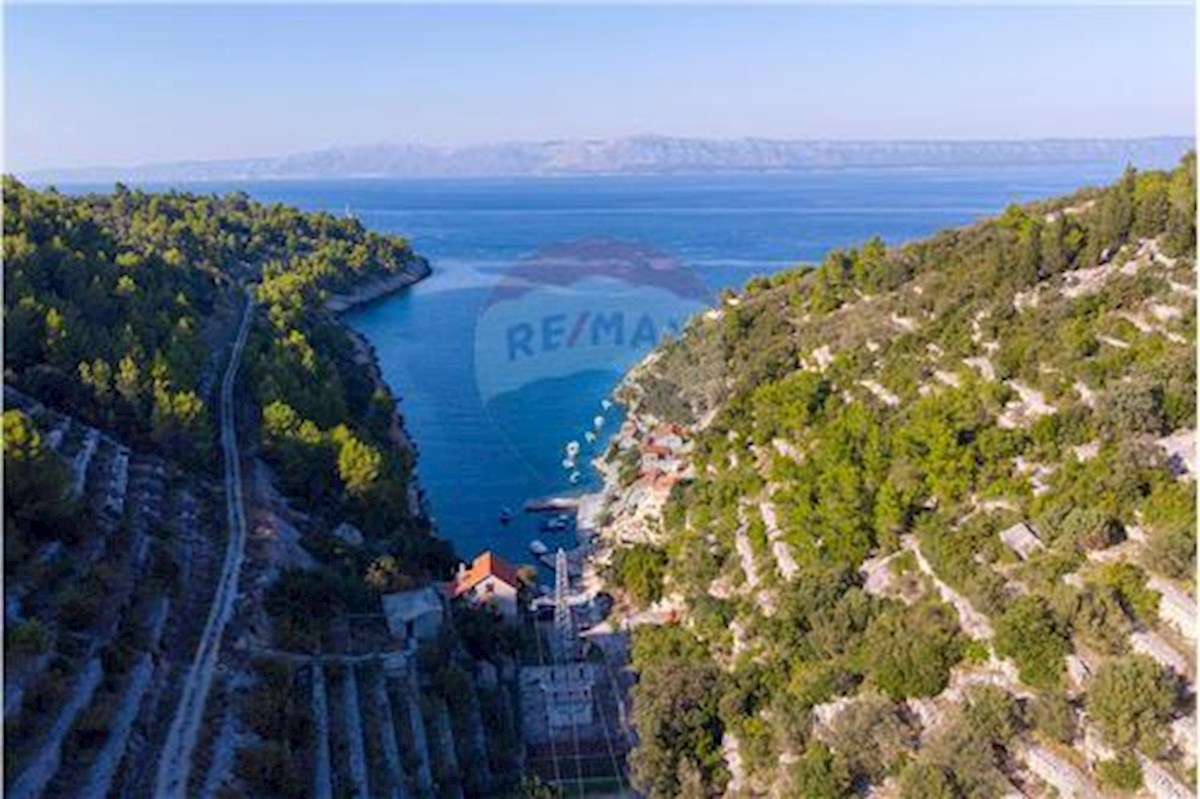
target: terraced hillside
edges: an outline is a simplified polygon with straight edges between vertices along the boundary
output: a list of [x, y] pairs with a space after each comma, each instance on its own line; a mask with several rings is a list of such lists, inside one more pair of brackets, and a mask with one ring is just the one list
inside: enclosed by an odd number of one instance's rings
[[401, 239], [368, 233], [355, 221], [254, 203], [244, 196], [210, 197], [130, 191], [80, 197], [35, 191], [5, 180], [5, 794], [15, 796], [479, 796], [516, 777], [515, 741], [491, 737], [493, 730], [510, 729], [515, 676], [503, 668], [505, 652], [467, 654], [473, 643], [450, 623], [422, 648], [388, 633], [380, 593], [415, 588], [448, 576], [452, 558], [447, 543], [434, 537], [412, 474], [415, 455], [369, 350], [336, 321], [336, 308], [419, 281], [429, 268]]
[[1129, 171], [1115, 186], [1009, 210], [999, 217], [897, 247], [876, 240], [830, 255], [819, 265], [752, 281], [634, 369], [620, 391], [631, 414], [607, 457], [606, 523], [599, 572], [620, 589], [640, 685], [634, 690], [635, 777], [647, 795], [805, 796], [992, 797], [1006, 796], [1195, 795], [1195, 323], [1195, 157], [1190, 154], [1173, 173]]

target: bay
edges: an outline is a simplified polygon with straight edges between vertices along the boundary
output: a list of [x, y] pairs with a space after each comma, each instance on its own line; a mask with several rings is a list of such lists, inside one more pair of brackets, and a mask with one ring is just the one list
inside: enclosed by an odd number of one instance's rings
[[[877, 233], [892, 245], [1000, 212], [1010, 203], [1049, 197], [1116, 179], [1125, 164], [1092, 163], [1039, 167], [814, 171], [795, 174], [517, 179], [280, 181], [176, 185], [192, 191], [245, 191], [256, 199], [352, 215], [371, 229], [404, 235], [433, 264], [433, 275], [411, 289], [346, 313], [344, 320], [372, 343], [419, 451], [418, 476], [438, 529], [466, 560], [488, 548], [517, 563], [530, 562], [529, 541], [568, 545], [563, 534], [539, 529], [539, 519], [520, 512], [526, 499], [584, 491], [598, 480], [588, 465], [621, 420], [619, 408], [602, 406], [623, 372], [645, 354], [653, 342], [729, 287], [742, 286], [750, 277], [821, 259], [830, 248], [854, 245]], [[516, 515], [507, 525], [499, 518], [505, 508]], [[577, 442], [579, 453], [572, 458], [568, 443]], [[579, 271], [565, 280], [557, 270]], [[616, 319], [624, 326], [618, 343]]]

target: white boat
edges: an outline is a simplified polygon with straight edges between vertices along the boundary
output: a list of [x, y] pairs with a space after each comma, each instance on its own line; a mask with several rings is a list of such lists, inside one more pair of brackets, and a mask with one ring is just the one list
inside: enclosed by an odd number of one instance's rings
[[596, 438], [596, 434], [588, 430], [584, 435], [585, 440], [589, 443], [595, 442]]
[[607, 411], [612, 407], [612, 402], [607, 399], [603, 399], [600, 404], [603, 409]]
[[596, 416], [593, 421], [593, 423], [596, 429], [602, 428], [605, 423], [605, 420], [603, 416]]
[[572, 485], [578, 483], [581, 478], [581, 473], [578, 471], [573, 471], [569, 477], [569, 481]]
[[562, 532], [567, 530], [569, 526], [569, 517], [563, 514], [559, 514], [551, 518], [544, 520], [541, 525], [541, 530], [549, 532]]
[[535, 539], [529, 544], [529, 548], [534, 555], [541, 556], [548, 554], [549, 550], [548, 546], [541, 541]]

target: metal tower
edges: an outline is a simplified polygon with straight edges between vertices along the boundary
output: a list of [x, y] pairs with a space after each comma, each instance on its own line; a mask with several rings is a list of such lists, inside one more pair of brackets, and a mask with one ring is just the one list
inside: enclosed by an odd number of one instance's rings
[[554, 645], [555, 659], [559, 662], [574, 660], [575, 656], [574, 648], [575, 640], [571, 611], [568, 601], [569, 583], [568, 564], [566, 552], [560, 547], [556, 553], [555, 566], [556, 577], [555, 588], [555, 603], [554, 624], [555, 628]]

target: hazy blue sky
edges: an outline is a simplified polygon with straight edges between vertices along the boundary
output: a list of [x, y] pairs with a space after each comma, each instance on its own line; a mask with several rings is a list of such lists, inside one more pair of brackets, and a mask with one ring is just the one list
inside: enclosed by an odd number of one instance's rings
[[1193, 12], [1190, 8], [974, 8], [666, 7], [274, 7], [19, 6], [6, 8], [6, 168], [21, 169], [276, 154], [334, 145], [400, 140], [450, 144], [502, 139], [570, 138], [648, 133], [721, 137], [854, 138], [992, 138], [1188, 134], [1194, 129]]

